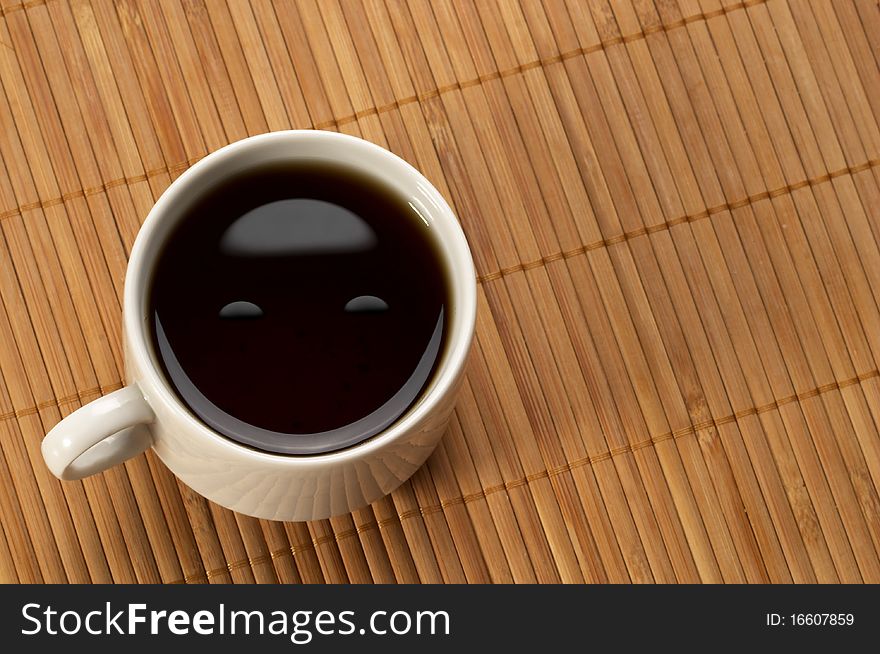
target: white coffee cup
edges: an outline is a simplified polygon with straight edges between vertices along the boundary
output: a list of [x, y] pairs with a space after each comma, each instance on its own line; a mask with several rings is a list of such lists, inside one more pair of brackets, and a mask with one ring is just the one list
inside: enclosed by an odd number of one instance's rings
[[[260, 518], [301, 521], [324, 518], [358, 509], [393, 491], [423, 464], [444, 433], [473, 338], [476, 309], [476, 287], [473, 263], [466, 239], [449, 205], [423, 175], [399, 157], [378, 146], [358, 138], [325, 131], [298, 130], [264, 134], [233, 143], [205, 157], [176, 179], [154, 206], [137, 236], [127, 269], [123, 311], [123, 331], [127, 385], [73, 412], [54, 427], [43, 440], [42, 452], [49, 469], [60, 479], [73, 480], [95, 474], [151, 448], [176, 476], [200, 494], [230, 509]], [[435, 234], [450, 277], [451, 295], [444, 351], [434, 378], [413, 406], [392, 425], [363, 443], [335, 452], [313, 455], [281, 455], [248, 448], [215, 432], [192, 413], [171, 390], [152, 351], [147, 299], [149, 282], [162, 244], [182, 215], [186, 199], [229, 177], [258, 164], [304, 159], [341, 162], [358, 167], [404, 195]]]

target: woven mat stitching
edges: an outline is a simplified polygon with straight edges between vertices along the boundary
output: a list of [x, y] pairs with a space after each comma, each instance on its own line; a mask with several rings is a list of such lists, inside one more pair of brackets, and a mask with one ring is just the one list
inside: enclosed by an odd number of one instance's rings
[[[834, 171], [769, 190], [764, 191], [736, 200], [719, 204], [696, 213], [679, 216], [653, 225], [641, 227], [621, 234], [592, 242], [569, 250], [554, 252], [534, 260], [521, 263], [477, 276], [477, 283], [490, 282], [515, 273], [537, 268], [558, 260], [573, 258], [594, 250], [604, 248], [631, 240], [638, 237], [668, 230], [678, 225], [697, 222], [723, 212], [729, 212], [768, 199], [772, 199], [808, 187], [813, 187], [845, 175], [854, 175], [876, 167], [880, 166], [880, 159], [871, 159], [856, 165], [844, 167]], [[145, 181], [150, 175], [171, 171], [181, 171], [196, 162], [197, 158], [131, 178], [122, 178], [108, 182], [101, 186], [69, 193], [59, 198], [31, 203], [0, 213], [0, 220], [7, 219], [33, 209], [49, 207], [67, 200], [99, 193], [114, 186]], [[74, 401], [77, 397], [72, 397], [67, 401]], [[0, 414], [2, 420], [6, 414]]]
[[[306, 543], [295, 544], [290, 547], [227, 564], [225, 568], [215, 568], [202, 573], [189, 573], [181, 580], [177, 580], [167, 583], [182, 583], [200, 580], [209, 580], [244, 567], [262, 565], [282, 556], [290, 555], [295, 557], [299, 552], [316, 549], [327, 543], [334, 541], [338, 542], [373, 529], [381, 529], [392, 523], [401, 522], [417, 516], [425, 516], [440, 512], [447, 508], [489, 498], [493, 494], [514, 489], [541, 479], [546, 479], [622, 455], [634, 453], [647, 447], [693, 434], [706, 429], [719, 427], [753, 415], [758, 415], [777, 409], [794, 402], [800, 402], [834, 390], [840, 390], [880, 376], [880, 370], [875, 369], [844, 380], [832, 382], [718, 418], [713, 418], [672, 431], [588, 456], [493, 486], [484, 488], [468, 494], [446, 499], [437, 504], [401, 512], [395, 516], [378, 521], [371, 521], [347, 530], [323, 536]], [[77, 397], [98, 394], [101, 389], [94, 388], [53, 401], [57, 405], [73, 401]], [[1, 420], [36, 412], [37, 407], [0, 415]], [[38, 406], [53, 406], [48, 401]], [[121, 385], [112, 385], [111, 390]]]
[[880, 165], [880, 159], [873, 159], [854, 166], [848, 166], [832, 172], [767, 191], [760, 192], [739, 200], [723, 203], [696, 213], [678, 217], [653, 225], [639, 228], [611, 237], [595, 241], [567, 251], [558, 251], [528, 262], [518, 264], [492, 272], [477, 276], [478, 282], [482, 283], [495, 280], [514, 273], [540, 267], [557, 260], [575, 257], [597, 249], [604, 248], [642, 236], [668, 230], [677, 225], [697, 222], [719, 213], [730, 211], [767, 199], [771, 199], [803, 188], [816, 186], [846, 174], [853, 175]]
[[[443, 86], [379, 106], [370, 107], [346, 116], [316, 123], [312, 128], [321, 129], [334, 126], [338, 127], [365, 117], [376, 115], [414, 103], [437, 97], [454, 90], [461, 90], [491, 81], [504, 78], [538, 68], [547, 66], [579, 56], [589, 54], [622, 43], [631, 43], [658, 32], [667, 32], [698, 21], [703, 21], [746, 8], [764, 4], [768, 0], [747, 0], [708, 12], [701, 12], [667, 24], [657, 24], [633, 33], [602, 40], [594, 44], [567, 51], [544, 59], [539, 59], [504, 70], [482, 75], [472, 79]], [[137, 175], [114, 179], [97, 186], [70, 191], [55, 198], [30, 202], [0, 212], [0, 221], [34, 209], [51, 207], [72, 199], [91, 196], [119, 186], [139, 183], [163, 174], [172, 175], [181, 172], [209, 154], [205, 153], [182, 162], [155, 168]], [[26, 9], [46, 4], [49, 0], [34, 0], [0, 10], [0, 17], [21, 9]]]
[[1, 18], [20, 10], [34, 8], [46, 4], [50, 0], [29, 0], [29, 1], [6, 7], [7, 8], [0, 7], [0, 18]]
[[709, 420], [633, 444], [622, 446], [597, 455], [582, 458], [560, 466], [531, 474], [526, 477], [483, 489], [466, 495], [444, 500], [439, 504], [409, 510], [378, 522], [372, 522], [331, 535], [326, 535], [309, 543], [305, 543], [274, 551], [268, 554], [228, 563], [225, 568], [215, 568], [202, 573], [187, 574], [184, 579], [168, 582], [174, 584], [209, 580], [244, 567], [264, 565], [280, 557], [290, 555], [295, 557], [298, 551], [315, 549], [330, 541], [339, 542], [374, 528], [381, 529], [391, 523], [401, 522], [420, 515], [424, 516], [442, 511], [448, 507], [485, 499], [492, 494], [522, 486], [540, 479], [548, 478], [571, 471], [575, 468], [605, 460], [629, 452], [633, 452], [664, 441], [681, 437], [707, 428], [716, 427], [753, 415], [758, 415], [781, 407], [787, 404], [812, 398], [833, 390], [838, 390], [880, 376], [880, 372], [876, 369], [842, 381], [833, 382], [759, 406], [742, 410], [722, 418]]

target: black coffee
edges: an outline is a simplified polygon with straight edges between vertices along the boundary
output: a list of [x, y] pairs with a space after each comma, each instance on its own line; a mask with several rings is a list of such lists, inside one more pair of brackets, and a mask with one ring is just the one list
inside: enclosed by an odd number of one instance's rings
[[156, 354], [171, 385], [185, 404], [210, 427], [232, 439], [263, 450], [291, 455], [327, 452], [357, 444], [386, 428], [410, 408], [430, 381], [443, 351], [448, 303], [448, 284], [432, 233], [415, 208], [393, 190], [363, 173], [333, 163], [276, 164], [248, 171], [195, 199], [159, 255], [149, 300]]

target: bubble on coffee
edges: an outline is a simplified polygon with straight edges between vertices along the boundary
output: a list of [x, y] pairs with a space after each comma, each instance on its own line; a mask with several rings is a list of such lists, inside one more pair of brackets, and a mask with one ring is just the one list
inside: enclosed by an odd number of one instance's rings
[[375, 296], [368, 295], [364, 295], [353, 298], [347, 302], [344, 308], [347, 312], [353, 313], [364, 312], [381, 312], [386, 311], [390, 308], [385, 301]]
[[225, 305], [219, 312], [219, 317], [227, 319], [253, 319], [263, 317], [263, 310], [257, 305], [250, 302], [242, 301], [236, 301]]

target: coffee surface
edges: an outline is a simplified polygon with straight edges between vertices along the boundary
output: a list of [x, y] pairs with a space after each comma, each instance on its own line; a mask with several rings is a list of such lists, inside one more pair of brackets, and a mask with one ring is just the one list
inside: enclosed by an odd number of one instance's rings
[[340, 165], [307, 161], [266, 166], [248, 171], [195, 198], [158, 257], [149, 298], [155, 353], [171, 386], [189, 409], [214, 430], [243, 444], [275, 453], [308, 454], [328, 452], [355, 445], [388, 427], [414, 404], [431, 380], [443, 351], [448, 308], [448, 283], [431, 229], [405, 197], [364, 173]]

